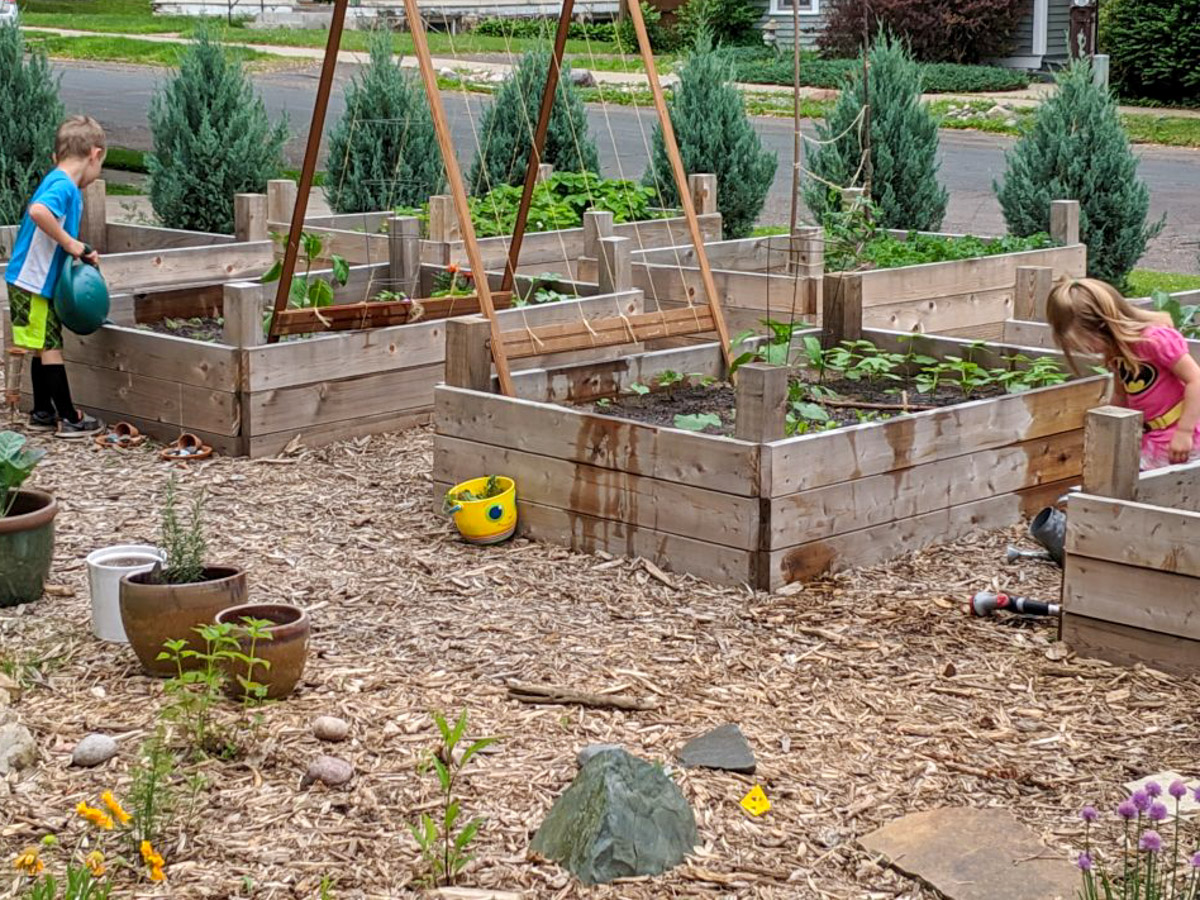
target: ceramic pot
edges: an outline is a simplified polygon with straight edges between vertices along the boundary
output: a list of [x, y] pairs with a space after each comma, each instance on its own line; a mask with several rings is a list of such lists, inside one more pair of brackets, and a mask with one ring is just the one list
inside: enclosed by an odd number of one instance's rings
[[145, 545], [118, 545], [95, 550], [86, 557], [91, 603], [93, 632], [98, 639], [109, 642], [129, 643], [122, 625], [120, 609], [120, 581], [127, 574], [150, 571], [156, 563], [165, 561], [164, 553], [156, 547]]
[[[302, 676], [306, 661], [310, 622], [306, 612], [301, 608], [285, 604], [247, 604], [224, 609], [216, 614], [216, 624], [232, 624], [243, 655], [267, 661], [270, 667], [255, 666], [252, 674], [244, 661], [225, 659], [223, 663], [228, 677], [227, 690], [239, 699], [244, 695], [244, 688], [239, 677], [267, 686], [266, 699], [279, 699], [290, 694]], [[243, 618], [266, 620], [272, 623], [266, 630], [273, 636], [269, 639], [257, 639], [251, 652], [251, 640], [241, 623]]]
[[54, 521], [58, 508], [56, 499], [50, 494], [36, 490], [19, 490], [8, 515], [0, 518], [0, 608], [13, 606], [34, 601], [42, 597], [43, 587], [51, 565], [54, 545]]
[[[199, 626], [211, 624], [220, 610], [246, 603], [247, 589], [245, 571], [234, 567], [211, 566], [203, 569], [204, 581], [185, 584], [153, 583], [151, 571], [125, 575], [120, 581], [120, 605], [122, 625], [138, 660], [149, 674], [166, 678], [177, 673], [172, 661], [158, 661], [157, 657], [167, 640], [187, 640], [193, 649], [204, 650], [203, 643], [194, 629]], [[201, 667], [202, 663], [193, 660], [185, 669]]]

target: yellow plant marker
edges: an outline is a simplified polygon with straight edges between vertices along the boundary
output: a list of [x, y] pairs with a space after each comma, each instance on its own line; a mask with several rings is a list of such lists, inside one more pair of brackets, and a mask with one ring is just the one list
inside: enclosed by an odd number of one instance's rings
[[768, 811], [771, 807], [770, 802], [761, 787], [756, 785], [740, 802], [741, 806], [754, 816], [759, 816]]

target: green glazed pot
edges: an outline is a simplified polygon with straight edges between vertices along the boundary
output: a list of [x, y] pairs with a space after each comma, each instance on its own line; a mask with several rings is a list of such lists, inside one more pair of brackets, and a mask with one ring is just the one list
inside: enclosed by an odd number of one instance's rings
[[0, 519], [0, 607], [8, 607], [35, 601], [41, 597], [45, 580], [50, 570], [54, 546], [54, 521], [58, 508], [56, 499], [48, 493], [36, 490], [21, 489], [8, 515]]

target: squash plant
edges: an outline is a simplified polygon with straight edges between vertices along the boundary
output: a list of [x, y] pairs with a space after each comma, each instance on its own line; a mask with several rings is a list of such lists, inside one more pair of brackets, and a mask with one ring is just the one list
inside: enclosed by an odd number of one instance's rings
[[[304, 275], [295, 274], [289, 289], [289, 308], [298, 309], [312, 308], [318, 309], [334, 305], [334, 287], [328, 280], [311, 275], [313, 264], [324, 256], [325, 240], [320, 234], [302, 232], [300, 238], [300, 250], [304, 263]], [[337, 254], [329, 254], [333, 280], [339, 286], [344, 286], [349, 279], [349, 267], [347, 261]], [[261, 278], [262, 283], [272, 283], [281, 277], [283, 263], [279, 259]], [[280, 233], [273, 233], [272, 238], [281, 244], [286, 244], [287, 236]]]
[[26, 448], [26, 436], [10, 431], [2, 431], [0, 435], [0, 511], [0, 518], [7, 516], [15, 503], [20, 487], [29, 476], [36, 465], [46, 454], [46, 450]]

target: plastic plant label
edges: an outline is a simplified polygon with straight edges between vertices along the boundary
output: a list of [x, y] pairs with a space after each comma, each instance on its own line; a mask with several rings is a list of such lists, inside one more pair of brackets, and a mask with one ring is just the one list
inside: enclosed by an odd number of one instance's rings
[[740, 805], [752, 815], [759, 816], [767, 812], [771, 807], [770, 802], [762, 788], [757, 785], [740, 800]]

